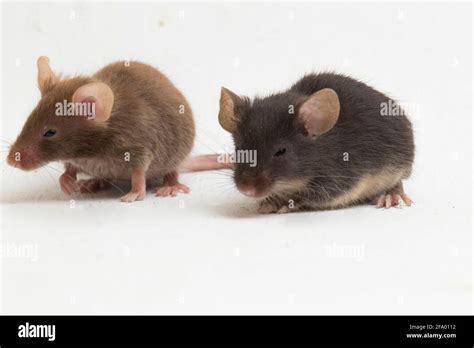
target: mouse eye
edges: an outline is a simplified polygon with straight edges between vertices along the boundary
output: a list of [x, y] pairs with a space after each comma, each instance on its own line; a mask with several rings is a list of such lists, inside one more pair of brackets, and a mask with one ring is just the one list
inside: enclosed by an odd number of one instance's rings
[[51, 137], [55, 135], [56, 134], [56, 130], [50, 129], [51, 130], [47, 130], [43, 135], [45, 137]]
[[281, 148], [283, 149], [279, 149], [274, 155], [276, 157], [281, 156], [285, 154], [286, 150], [285, 148]]

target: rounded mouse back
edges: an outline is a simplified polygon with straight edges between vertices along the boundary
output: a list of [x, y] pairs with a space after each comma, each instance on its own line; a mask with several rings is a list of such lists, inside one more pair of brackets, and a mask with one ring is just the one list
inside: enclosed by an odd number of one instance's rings
[[[328, 73], [314, 75], [307, 75], [285, 92], [252, 100], [240, 97], [227, 89], [222, 88], [219, 121], [224, 129], [232, 133], [236, 150], [234, 182], [242, 193], [250, 197], [262, 198], [278, 207], [272, 206], [269, 211], [273, 212], [294, 200], [299, 201], [299, 209], [335, 208], [366, 201], [381, 193], [394, 191], [401, 199], [401, 179], [409, 177], [414, 155], [413, 134], [410, 121], [404, 114], [397, 116], [386, 116], [381, 112], [384, 104], [397, 104], [388, 97], [363, 83], [346, 76]], [[247, 162], [253, 152], [256, 162]], [[392, 201], [384, 204], [392, 205]]]

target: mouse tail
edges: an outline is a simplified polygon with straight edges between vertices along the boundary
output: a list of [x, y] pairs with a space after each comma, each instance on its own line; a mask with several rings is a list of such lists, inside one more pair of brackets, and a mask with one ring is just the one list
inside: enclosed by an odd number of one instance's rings
[[185, 159], [181, 165], [179, 169], [180, 172], [190, 172], [203, 171], [225, 169], [233, 169], [233, 164], [227, 161], [228, 156], [225, 154], [211, 154], [207, 155], [190, 156]]

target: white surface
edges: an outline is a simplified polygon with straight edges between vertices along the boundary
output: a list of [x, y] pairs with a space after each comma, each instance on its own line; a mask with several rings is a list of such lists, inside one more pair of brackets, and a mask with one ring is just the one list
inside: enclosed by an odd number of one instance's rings
[[[297, 313], [320, 314], [463, 314], [472, 313], [472, 218], [471, 214], [472, 114], [472, 12], [470, 4], [408, 4], [251, 3], [229, 4], [207, 3], [115, 4], [111, 3], [59, 4], [2, 4], [2, 162], [1, 167], [2, 313], [14, 314], [87, 313]], [[128, 58], [152, 63], [168, 75], [186, 94], [195, 112], [198, 129], [195, 153], [220, 152], [230, 149], [231, 139], [217, 124], [219, 86], [224, 85], [242, 94], [270, 93], [287, 87], [307, 71], [329, 69], [352, 74], [404, 102], [413, 103], [417, 109], [412, 116], [416, 132], [417, 154], [413, 177], [404, 186], [417, 204], [407, 209], [377, 210], [370, 206], [335, 211], [266, 216], [255, 216], [253, 203], [237, 194], [229, 177], [216, 173], [182, 175], [182, 181], [192, 187], [192, 194], [173, 199], [157, 199], [150, 193], [145, 201], [132, 204], [119, 203], [117, 191], [94, 196], [78, 196], [73, 203], [58, 189], [56, 165], [27, 174], [6, 166], [4, 160], [7, 143], [13, 141], [37, 100], [35, 61], [38, 55], [49, 55], [53, 69], [66, 74], [91, 73], [112, 60]], [[16, 258], [15, 251], [31, 248], [28, 254]]]

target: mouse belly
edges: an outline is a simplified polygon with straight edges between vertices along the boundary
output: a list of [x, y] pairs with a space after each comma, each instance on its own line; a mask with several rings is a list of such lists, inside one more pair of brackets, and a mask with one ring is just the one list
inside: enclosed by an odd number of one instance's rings
[[[87, 158], [75, 159], [67, 162], [77, 168], [78, 173], [82, 173], [95, 178], [99, 178], [117, 180], [130, 180], [133, 170], [133, 166], [128, 162], [114, 160]], [[154, 184], [159, 183], [162, 178], [167, 174], [176, 170], [177, 166], [175, 163], [170, 163], [171, 166], [165, 166], [159, 161], [155, 159], [148, 168], [146, 172], [146, 176], [147, 182]]]
[[123, 180], [129, 180], [131, 176], [132, 172], [132, 166], [127, 164], [128, 163], [114, 161], [105, 159], [77, 159], [71, 160], [67, 162], [77, 168], [78, 173], [82, 173], [90, 176], [96, 178], [112, 179]]
[[373, 198], [377, 195], [394, 187], [407, 175], [405, 170], [392, 170], [383, 170], [373, 174], [369, 174], [364, 176], [356, 182], [356, 183], [350, 190], [339, 195], [335, 198], [331, 200], [322, 207], [329, 209], [341, 208], [355, 204], [364, 202]]
[[[398, 169], [391, 168], [379, 170], [374, 173], [364, 175], [349, 188], [328, 198], [328, 191], [323, 187], [318, 191], [311, 191], [303, 190], [288, 194], [285, 200], [282, 196], [271, 196], [260, 202], [259, 213], [286, 213], [294, 211], [326, 210], [342, 208], [371, 201], [379, 207], [385, 207], [396, 206], [403, 200], [408, 207], [411, 203], [411, 199], [403, 193], [403, 189], [402, 180], [410, 175], [411, 168]], [[398, 198], [391, 201], [391, 196]]]

